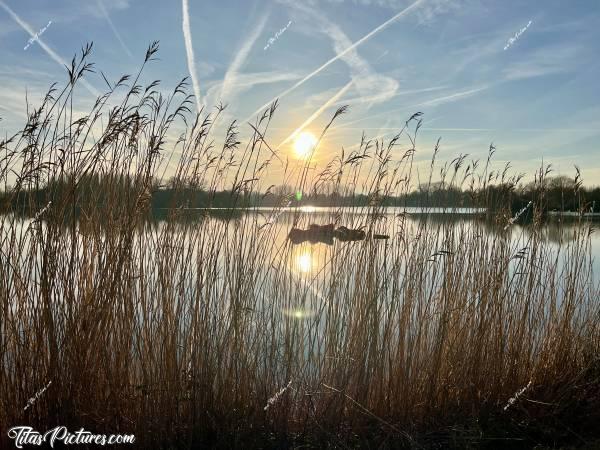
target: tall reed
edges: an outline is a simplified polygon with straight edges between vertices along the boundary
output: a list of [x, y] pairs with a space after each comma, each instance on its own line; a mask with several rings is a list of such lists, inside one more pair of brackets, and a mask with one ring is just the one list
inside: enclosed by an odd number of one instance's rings
[[[536, 173], [537, 197], [531, 199], [532, 223], [523, 229], [512, 224], [509, 208], [499, 208], [495, 226], [484, 220], [454, 221], [452, 215], [415, 219], [406, 213], [388, 214], [382, 200], [409, 192], [414, 185], [420, 113], [413, 115], [391, 141], [363, 139], [356, 151], [341, 154], [314, 175], [309, 159], [303, 168], [291, 168], [268, 142], [268, 129], [277, 107], [276, 103], [253, 123], [243, 144], [233, 122], [223, 137], [215, 136], [214, 124], [224, 108], [192, 115], [185, 79], [167, 97], [158, 91], [158, 80], [142, 85], [143, 70], [159, 49], [153, 42], [138, 73], [111, 83], [86, 116], [77, 117], [72, 107], [75, 85], [94, 70], [88, 61], [91, 45], [71, 64], [67, 86], [51, 89], [20, 132], [0, 144], [0, 185], [13, 185], [3, 195], [5, 214], [0, 217], [0, 438], [8, 446], [6, 429], [24, 423], [41, 430], [58, 425], [110, 433], [134, 433], [141, 447], [253, 446], [382, 447], [472, 446], [489, 443], [529, 446], [598, 440], [600, 352], [598, 287], [592, 275], [591, 225], [581, 221], [570, 241], [556, 246], [545, 240], [541, 214], [546, 170]], [[227, 190], [236, 205], [244, 208], [252, 194], [269, 192], [269, 168], [282, 166], [284, 179], [295, 191], [369, 195], [369, 207], [336, 209], [321, 219], [391, 236], [387, 242], [372, 240], [323, 246], [293, 246], [284, 238], [290, 226], [304, 226], [314, 219], [284, 197], [266, 219], [254, 210], [227, 220], [182, 220], [183, 210], [173, 205], [162, 222], [149, 221], [151, 194], [161, 186], [168, 163], [175, 166], [170, 184], [184, 197], [199, 187], [210, 193]], [[446, 185], [469, 189], [483, 206], [485, 187], [494, 182], [515, 189], [520, 179], [462, 155], [439, 168], [436, 145], [428, 185], [437, 177]], [[169, 140], [179, 125], [186, 128], [174, 143]], [[28, 400], [44, 386], [49, 386], [28, 408]], [[332, 122], [347, 111], [338, 109]]]

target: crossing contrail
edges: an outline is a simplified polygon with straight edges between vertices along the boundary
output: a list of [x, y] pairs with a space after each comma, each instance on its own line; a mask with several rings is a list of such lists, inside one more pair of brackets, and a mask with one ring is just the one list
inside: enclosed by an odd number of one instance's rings
[[294, 90], [319, 73], [324, 69], [351, 51], [358, 46], [365, 42], [373, 36], [389, 26], [394, 22], [410, 12], [426, 0], [416, 0], [415, 2], [386, 21], [338, 54], [283, 92], [270, 100], [261, 106], [242, 122], [244, 123], [250, 121], [254, 116], [267, 107], [274, 101], [282, 98]]
[[[1, 0], [0, 1], [0, 5], [11, 17], [16, 23], [20, 26], [33, 38], [37, 41], [40, 46], [52, 59], [63, 67], [65, 66], [69, 67], [69, 63], [64, 60], [46, 44], [43, 41], [41, 37], [36, 35], [35, 31], [23, 20], [7, 5]], [[80, 79], [80, 83], [93, 95], [99, 98], [100, 93], [84, 79]]]

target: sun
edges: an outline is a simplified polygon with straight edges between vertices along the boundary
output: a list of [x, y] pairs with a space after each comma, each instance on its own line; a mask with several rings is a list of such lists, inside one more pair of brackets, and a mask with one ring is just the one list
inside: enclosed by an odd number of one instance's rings
[[317, 142], [316, 137], [310, 132], [304, 131], [297, 136], [294, 142], [294, 148], [296, 155], [300, 158], [305, 158], [309, 157]]

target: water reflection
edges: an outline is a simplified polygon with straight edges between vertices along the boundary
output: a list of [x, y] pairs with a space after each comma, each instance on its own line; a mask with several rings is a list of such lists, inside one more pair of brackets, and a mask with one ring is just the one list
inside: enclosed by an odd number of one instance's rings
[[[307, 207], [298, 216], [293, 208], [276, 211], [272, 208], [228, 211], [220, 210], [182, 210], [180, 216], [174, 213], [175, 221], [167, 214], [155, 216], [153, 220], [139, 224], [134, 234], [140, 245], [138, 256], [145, 258], [158, 248], [168, 251], [177, 245], [178, 252], [187, 251], [199, 256], [215, 251], [212, 241], [201, 236], [219, 236], [232, 248], [240, 245], [247, 235], [262, 241], [272, 242], [273, 249], [281, 249], [285, 259], [282, 266], [296, 277], [297, 286], [313, 295], [313, 289], [318, 282], [326, 283], [333, 270], [328, 264], [341, 250], [351, 252], [363, 245], [359, 243], [345, 244], [356, 237], [370, 240], [375, 232], [390, 237], [375, 248], [379, 249], [388, 248], [390, 252], [400, 251], [418, 241], [426, 229], [442, 236], [459, 236], [462, 230], [469, 239], [484, 239], [501, 236], [518, 249], [527, 246], [530, 239], [540, 239], [551, 244], [550, 249], [557, 250], [562, 245], [567, 245], [580, 236], [590, 236], [591, 251], [595, 273], [600, 273], [600, 232], [591, 232], [600, 223], [591, 219], [580, 222], [567, 217], [550, 218], [540, 227], [525, 223], [516, 223], [504, 232], [507, 218], [487, 218], [474, 210], [462, 210], [455, 213], [444, 213], [431, 210], [426, 215], [422, 209], [387, 208], [381, 212], [388, 220], [374, 222], [368, 208], [341, 208]], [[65, 229], [65, 240], [70, 243], [73, 238], [75, 248], [84, 248], [84, 239], [97, 236], [102, 240], [115, 237], [104, 233], [103, 223], [95, 223], [80, 218], [77, 222], [77, 234], [72, 234], [68, 217], [60, 222]], [[0, 215], [0, 224], [9, 225], [15, 222], [18, 229], [26, 230], [34, 220], [17, 214]], [[300, 231], [298, 245], [286, 245], [291, 240], [290, 231], [297, 227]], [[0, 251], [8, 252], [9, 240], [0, 245]], [[40, 218], [39, 226], [45, 227], [50, 223], [47, 218]], [[366, 230], [366, 236], [351, 234], [355, 230]], [[219, 263], [227, 249], [216, 252]], [[431, 254], [438, 250], [438, 243], [432, 243]], [[318, 223], [325, 233], [310, 227]], [[337, 261], [335, 270], [346, 261]], [[472, 235], [465, 232], [476, 227]], [[310, 245], [315, 243], [324, 243], [330, 245]], [[269, 221], [269, 226], [260, 227]]]
[[311, 256], [308, 252], [304, 252], [304, 253], [298, 255], [296, 260], [296, 264], [299, 271], [304, 273], [308, 273], [311, 271], [313, 264]]
[[299, 320], [301, 320], [313, 317], [315, 313], [309, 309], [303, 308], [285, 308], [287, 309], [283, 309], [283, 314], [289, 317]]

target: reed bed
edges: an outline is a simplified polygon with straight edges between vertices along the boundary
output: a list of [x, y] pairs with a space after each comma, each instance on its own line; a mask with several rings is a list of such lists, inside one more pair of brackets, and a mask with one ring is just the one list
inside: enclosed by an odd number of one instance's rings
[[[537, 197], [532, 199], [526, 231], [516, 230], [506, 209], [486, 221], [413, 220], [405, 214], [387, 215], [381, 199], [409, 192], [413, 183], [420, 115], [416, 113], [390, 142], [364, 139], [353, 153], [340, 155], [315, 174], [309, 171], [310, 160], [298, 171], [287, 166], [268, 140], [268, 128], [277, 107], [276, 103], [246, 129], [251, 133], [242, 145], [234, 122], [223, 137], [215, 136], [213, 127], [224, 108], [192, 115], [185, 79], [167, 96], [160, 94], [158, 81], [142, 85], [143, 70], [158, 50], [156, 42], [149, 47], [139, 74], [112, 82], [87, 115], [78, 118], [72, 109], [74, 90], [80, 78], [93, 72], [88, 45], [69, 69], [69, 82], [60, 90], [53, 87], [19, 134], [0, 142], [0, 182], [5, 187], [0, 224], [0, 441], [9, 446], [6, 429], [24, 423], [42, 431], [58, 425], [98, 432], [135, 434], [138, 447], [388, 448], [581, 446], [597, 442], [600, 416], [600, 328], [599, 291], [593, 277], [589, 223], [580, 222], [571, 241], [553, 247], [544, 237], [542, 219], [545, 170], [536, 175]], [[254, 210], [227, 220], [183, 220], [183, 210], [174, 206], [158, 224], [149, 219], [151, 193], [160, 186], [167, 163], [175, 164], [173, 183], [184, 197], [191, 187], [213, 192], [228, 190], [236, 206], [245, 207], [252, 194], [269, 192], [268, 169], [282, 166], [286, 182], [301, 192], [368, 193], [371, 206], [333, 210], [324, 220], [392, 236], [386, 241], [337, 242], [332, 246], [292, 246], [284, 237], [291, 226], [306, 226], [312, 219], [287, 198], [265, 218]], [[516, 188], [519, 178], [491, 170], [490, 160], [479, 163], [462, 156], [439, 168], [436, 146], [430, 172], [448, 185], [470, 189], [475, 199], [490, 182]], [[298, 256], [306, 253], [319, 264], [297, 271]], [[49, 194], [42, 202], [32, 194], [44, 186]], [[175, 143], [168, 141], [178, 127], [184, 130]], [[95, 176], [102, 188], [85, 184]], [[330, 124], [347, 111], [338, 109]]]

